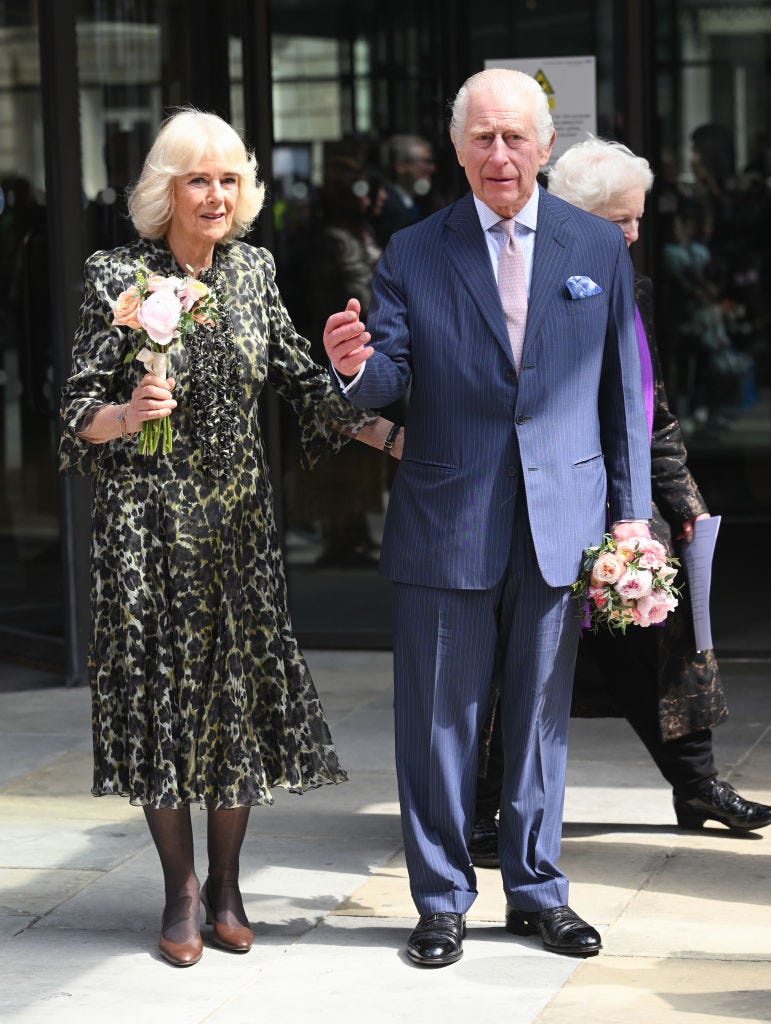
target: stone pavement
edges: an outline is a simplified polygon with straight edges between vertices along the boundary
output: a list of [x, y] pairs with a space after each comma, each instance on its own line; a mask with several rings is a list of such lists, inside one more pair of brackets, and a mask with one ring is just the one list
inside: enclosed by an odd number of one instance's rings
[[[250, 1024], [256, 1022], [333, 1024], [450, 1020], [469, 1024], [499, 1019], [511, 1024], [747, 1024], [771, 1021], [771, 829], [739, 838], [717, 824], [698, 833], [680, 833], [675, 826], [670, 795], [641, 745], [624, 721], [588, 720], [572, 722], [563, 852], [573, 907], [602, 931], [605, 950], [585, 962], [546, 953], [535, 939], [509, 937], [502, 927], [503, 902], [498, 871], [479, 871], [479, 897], [472, 911], [463, 960], [448, 968], [424, 971], [411, 965], [403, 953], [404, 940], [416, 920], [404, 871], [392, 759], [390, 654], [312, 651], [307, 654], [350, 782], [297, 797], [279, 791], [274, 807], [253, 809], [242, 861], [242, 890], [257, 934], [252, 952], [242, 957], [207, 946], [202, 961], [192, 969], [173, 970], [156, 954], [162, 887], [160, 871], [140, 810], [119, 799], [90, 797], [89, 697], [84, 689], [65, 689], [34, 669], [0, 665], [0, 1019], [11, 1024]], [[744, 794], [771, 803], [771, 665], [735, 662], [723, 664], [732, 716], [714, 735], [721, 772]], [[201, 873], [205, 870], [205, 813], [193, 812]]]

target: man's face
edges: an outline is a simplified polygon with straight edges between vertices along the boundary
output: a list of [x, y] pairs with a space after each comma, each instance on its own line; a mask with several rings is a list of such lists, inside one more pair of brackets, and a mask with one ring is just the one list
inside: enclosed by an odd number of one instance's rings
[[[426, 144], [420, 144], [416, 143], [406, 158], [395, 163], [394, 168], [399, 182], [410, 191], [414, 190], [421, 194], [427, 192], [430, 188], [432, 179], [435, 169], [435, 164], [430, 146]], [[425, 183], [425, 187], [413, 188], [417, 182]]]
[[492, 92], [484, 92], [470, 96], [462, 138], [454, 140], [457, 157], [475, 195], [503, 218], [513, 217], [524, 207], [534, 190], [539, 169], [548, 162], [555, 134], [545, 149], [539, 145], [533, 120], [533, 113], [528, 97], [516, 96], [513, 102]]

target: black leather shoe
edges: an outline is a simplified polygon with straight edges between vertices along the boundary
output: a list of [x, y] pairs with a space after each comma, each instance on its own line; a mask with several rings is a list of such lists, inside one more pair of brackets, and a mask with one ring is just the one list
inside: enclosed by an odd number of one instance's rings
[[520, 911], [507, 904], [506, 917], [506, 930], [513, 934], [522, 935], [538, 934], [542, 939], [545, 950], [566, 955], [588, 956], [596, 955], [602, 947], [601, 939], [599, 933], [584, 921], [568, 906], [563, 906], [534, 912]]
[[413, 962], [422, 966], [444, 966], [455, 962], [463, 956], [462, 940], [466, 932], [465, 914], [443, 912], [421, 916], [407, 943], [407, 954]]
[[492, 868], [499, 867], [498, 836], [498, 824], [495, 818], [490, 816], [476, 818], [468, 845], [468, 850], [471, 862], [475, 867]]
[[745, 832], [764, 827], [771, 823], [771, 806], [765, 805], [744, 799], [733, 788], [728, 782], [712, 778], [695, 796], [687, 797], [674, 795], [674, 806], [678, 824], [682, 828], [699, 830], [707, 819], [718, 821], [735, 831]]

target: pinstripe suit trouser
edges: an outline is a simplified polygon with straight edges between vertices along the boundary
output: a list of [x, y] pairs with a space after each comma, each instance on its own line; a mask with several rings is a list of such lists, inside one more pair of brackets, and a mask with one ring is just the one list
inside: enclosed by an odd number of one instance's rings
[[548, 587], [538, 567], [522, 496], [517, 497], [517, 518], [506, 575], [491, 590], [455, 590], [396, 583], [393, 588], [396, 763], [406, 857], [413, 898], [419, 913], [466, 912], [476, 898], [476, 877], [466, 848], [474, 813], [478, 736], [486, 715], [493, 671], [500, 673], [501, 712], [505, 757], [499, 843], [504, 891], [509, 902], [520, 910], [537, 910], [567, 904], [568, 882], [557, 866], [560, 851], [569, 710], [580, 618], [569, 589]]

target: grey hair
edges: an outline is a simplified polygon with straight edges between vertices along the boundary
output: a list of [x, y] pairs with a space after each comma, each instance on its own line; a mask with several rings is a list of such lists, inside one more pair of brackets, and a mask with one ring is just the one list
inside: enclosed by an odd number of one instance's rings
[[418, 150], [424, 151], [431, 148], [429, 141], [421, 136], [409, 134], [396, 134], [389, 139], [387, 145], [388, 161], [390, 168], [399, 162], [409, 162], [415, 159], [415, 155]]
[[637, 156], [624, 145], [618, 142], [605, 140], [590, 135], [585, 141], [575, 144], [562, 154], [548, 173], [548, 189], [550, 193], [588, 212], [593, 213], [607, 206], [615, 196], [632, 188], [640, 187], [647, 193], [652, 185], [654, 176], [647, 159]]
[[532, 105], [533, 119], [539, 146], [543, 149], [550, 145], [554, 129], [547, 96], [536, 80], [528, 74], [512, 69], [492, 68], [476, 73], [464, 82], [453, 101], [450, 125], [450, 133], [453, 143], [458, 145], [465, 131], [469, 101], [473, 95], [490, 92], [513, 103], [524, 97], [530, 99]]
[[238, 133], [225, 121], [216, 115], [191, 108], [184, 108], [171, 116], [163, 123], [147, 156], [141, 174], [130, 192], [128, 206], [134, 226], [139, 234], [146, 238], [160, 238], [166, 234], [174, 212], [174, 179], [191, 171], [209, 153], [214, 153], [228, 169], [239, 176], [239, 187], [231, 227], [224, 240], [228, 241], [246, 233], [262, 208], [265, 188], [257, 177], [257, 161], [253, 154], [248, 151]]

